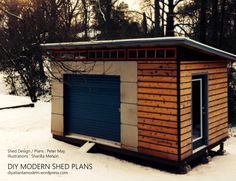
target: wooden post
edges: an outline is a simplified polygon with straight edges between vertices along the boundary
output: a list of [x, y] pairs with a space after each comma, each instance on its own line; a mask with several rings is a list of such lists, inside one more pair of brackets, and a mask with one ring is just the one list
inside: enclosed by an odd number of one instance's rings
[[191, 171], [191, 166], [186, 162], [184, 163], [182, 163], [184, 164], [180, 166], [179, 169], [179, 174], [186, 174]]
[[207, 150], [206, 149], [206, 153], [202, 156], [201, 161], [204, 165], [205, 164], [209, 163], [212, 159], [213, 158], [209, 155], [209, 151]]
[[221, 142], [220, 144], [220, 148], [217, 152], [218, 155], [224, 155], [226, 151], [224, 149], [224, 142]]

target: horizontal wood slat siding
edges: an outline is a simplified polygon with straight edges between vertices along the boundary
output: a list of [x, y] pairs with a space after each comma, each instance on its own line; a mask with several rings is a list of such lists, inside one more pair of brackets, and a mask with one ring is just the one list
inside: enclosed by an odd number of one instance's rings
[[[181, 109], [180, 113], [181, 125], [181, 159], [184, 159], [192, 154], [192, 134], [191, 105], [191, 92], [192, 78], [192, 74], [208, 73], [208, 120], [208, 139], [209, 145], [214, 143], [227, 136], [227, 129], [228, 123], [227, 110], [228, 112], [227, 103], [227, 63], [222, 61], [210, 62], [206, 62], [196, 61], [192, 62], [188, 61], [189, 62], [181, 62], [180, 69], [181, 70], [180, 75], [181, 75], [180, 82], [180, 105]], [[182, 132], [183, 129], [186, 129], [186, 131]]]
[[[177, 66], [176, 61], [171, 60], [169, 61], [160, 61], [149, 62], [151, 61], [138, 61], [138, 148], [139, 152], [171, 160], [178, 160], [178, 143], [177, 116]], [[186, 129], [181, 131], [186, 132]]]

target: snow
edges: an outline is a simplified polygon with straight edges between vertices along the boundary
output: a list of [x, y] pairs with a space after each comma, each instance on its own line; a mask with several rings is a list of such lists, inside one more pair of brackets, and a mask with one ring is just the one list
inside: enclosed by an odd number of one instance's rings
[[20, 105], [28, 104], [32, 103], [29, 97], [18, 96], [10, 95], [1, 95], [0, 93], [0, 108], [15, 106]]
[[[236, 134], [231, 134], [232, 137], [226, 141], [225, 148], [227, 151], [226, 155], [214, 157], [212, 161], [209, 164], [196, 166], [192, 171], [185, 175], [179, 175], [163, 171], [146, 166], [139, 165], [102, 154], [94, 153], [86, 153], [80, 150], [80, 148], [57, 140], [53, 139], [50, 131], [51, 103], [37, 102], [34, 108], [24, 108], [1, 110], [0, 113], [0, 168], [0, 181], [30, 180], [37, 181], [47, 180], [60, 181], [86, 180], [106, 181], [110, 180], [115, 181], [131, 180], [140, 181], [155, 181], [159, 180], [164, 181], [209, 181], [236, 180]], [[62, 175], [8, 175], [8, 163], [65, 163], [69, 164], [74, 163], [92, 163], [92, 170], [69, 170], [69, 174]], [[65, 154], [61, 154], [58, 158], [7, 158], [8, 149], [38, 149], [42, 150], [51, 149], [61, 149], [65, 150]], [[11, 105], [24, 103], [28, 103], [29, 98], [6, 95], [0, 95], [1, 105]], [[232, 128], [232, 133], [236, 133], [235, 128]]]
[[1, 71], [0, 74], [0, 95], [4, 94], [5, 95], [9, 93], [9, 89], [10, 88], [6, 87], [5, 83], [6, 84], [4, 81], [4, 75]]

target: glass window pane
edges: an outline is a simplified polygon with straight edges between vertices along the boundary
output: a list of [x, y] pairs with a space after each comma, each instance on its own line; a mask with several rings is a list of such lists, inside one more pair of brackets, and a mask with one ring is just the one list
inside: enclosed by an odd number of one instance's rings
[[155, 58], [155, 50], [147, 50], [147, 58]]
[[156, 50], [156, 58], [164, 58], [164, 50]]
[[130, 52], [129, 50], [129, 58], [137, 58], [136, 55], [136, 51], [135, 50], [131, 50]]
[[103, 53], [103, 57], [106, 58], [110, 58], [109, 55], [110, 57], [110, 52], [108, 51], [104, 51]]
[[97, 51], [96, 54], [96, 58], [103, 58], [103, 55], [102, 57], [103, 53], [102, 51]]
[[145, 58], [145, 50], [138, 50], [138, 58]]
[[118, 58], [125, 58], [125, 54], [124, 51], [118, 51]]
[[74, 53], [66, 53], [62, 54], [61, 58], [66, 59], [74, 59]]
[[166, 57], [171, 58], [171, 57], [174, 58], [175, 56], [175, 51], [173, 50], [166, 50]]
[[110, 52], [111, 59], [112, 58], [117, 58], [117, 51], [114, 51]]
[[201, 114], [202, 105], [201, 100], [201, 80], [193, 80], [192, 83], [192, 128], [193, 140], [198, 138], [201, 137], [201, 123], [202, 119]]
[[87, 57], [87, 53], [85, 52], [80, 52], [80, 59], [86, 59]]
[[95, 58], [95, 52], [89, 52], [89, 58]]

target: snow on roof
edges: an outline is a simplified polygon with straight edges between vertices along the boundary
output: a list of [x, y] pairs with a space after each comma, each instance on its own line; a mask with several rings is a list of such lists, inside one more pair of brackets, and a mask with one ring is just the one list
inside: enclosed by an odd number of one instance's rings
[[50, 49], [54, 50], [61, 49], [79, 49], [92, 48], [123, 47], [144, 46], [180, 46], [193, 49], [209, 54], [221, 57], [221, 58], [229, 60], [236, 61], [236, 55], [204, 44], [196, 41], [189, 38], [183, 37], [163, 37], [159, 38], [151, 38], [131, 39], [109, 40], [95, 41], [77, 42], [73, 42], [53, 43], [41, 44], [41, 46], [45, 49]]

